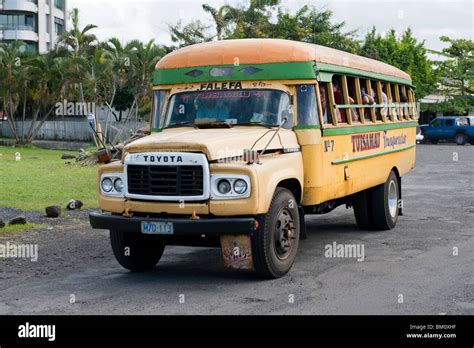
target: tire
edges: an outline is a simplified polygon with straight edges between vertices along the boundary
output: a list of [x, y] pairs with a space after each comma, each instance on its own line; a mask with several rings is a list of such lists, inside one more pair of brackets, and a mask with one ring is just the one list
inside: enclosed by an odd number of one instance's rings
[[260, 226], [258, 230], [252, 238], [252, 251], [254, 266], [257, 273], [265, 279], [276, 279], [282, 277], [289, 272], [295, 260], [298, 248], [300, 236], [300, 228], [298, 204], [291, 191], [283, 188], [277, 188], [268, 213], [260, 218]]
[[390, 230], [394, 228], [398, 220], [399, 210], [399, 202], [400, 196], [398, 179], [395, 173], [392, 171], [389, 176], [389, 177], [385, 183], [371, 189], [372, 210], [373, 226], [374, 230]]
[[457, 135], [456, 133], [455, 140], [456, 144], [462, 146], [466, 144], [468, 139], [467, 139], [466, 135], [462, 133], [458, 133]]
[[354, 196], [353, 203], [353, 208], [356, 221], [359, 229], [364, 230], [369, 230], [373, 229], [372, 207], [371, 194], [371, 190], [365, 190], [358, 193]]
[[430, 139], [430, 142], [435, 145], [438, 144], [439, 140], [437, 139]]
[[115, 257], [121, 266], [133, 272], [139, 272], [148, 271], [154, 268], [161, 258], [165, 249], [165, 245], [162, 240], [155, 236], [151, 236], [133, 233], [127, 233], [111, 230], [110, 233], [111, 244]]

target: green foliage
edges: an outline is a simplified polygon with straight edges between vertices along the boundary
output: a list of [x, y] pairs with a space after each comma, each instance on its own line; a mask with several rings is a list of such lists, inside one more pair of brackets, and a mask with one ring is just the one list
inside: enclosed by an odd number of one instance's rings
[[117, 90], [114, 101], [113, 106], [117, 111], [125, 111], [129, 109], [132, 105], [134, 100], [134, 96], [131, 90], [126, 88], [122, 88], [124, 89]]
[[[98, 27], [91, 24], [81, 27], [79, 21], [79, 10], [73, 9], [70, 15], [72, 27], [58, 38], [58, 43], [54, 50], [45, 55], [27, 52], [23, 42], [15, 42], [8, 44], [0, 44], [0, 112], [4, 113], [18, 144], [31, 143], [44, 122], [53, 115], [55, 104], [65, 99], [70, 102], [94, 103], [98, 106], [115, 105], [121, 112], [135, 107], [144, 110], [151, 109], [151, 100], [152, 78], [156, 63], [166, 54], [165, 47], [155, 44], [154, 39], [146, 43], [135, 40], [124, 44], [115, 37], [105, 42], [99, 42], [93, 31]], [[17, 128], [16, 122], [26, 119], [32, 120], [31, 127], [26, 133]]]
[[356, 53], [359, 47], [359, 43], [355, 38], [355, 31], [349, 32], [343, 32], [345, 22], [332, 23], [332, 13], [329, 9], [319, 10], [312, 6], [303, 6], [294, 14], [280, 7], [280, 0], [253, 0], [245, 5], [239, 5], [235, 7], [228, 5], [215, 8], [207, 4], [203, 5], [203, 10], [211, 16], [216, 35], [212, 34], [209, 26], [199, 21], [193, 21], [186, 25], [180, 22], [175, 25], [170, 26], [171, 39], [181, 47], [193, 44], [209, 41], [213, 39], [274, 38], [278, 38], [319, 44], [351, 52]]
[[211, 41], [213, 37], [213, 35], [209, 33], [210, 26], [206, 25], [200, 21], [196, 20], [184, 25], [181, 21], [174, 25], [170, 25], [169, 29], [171, 36], [172, 42], [176, 43], [177, 47], [173, 46], [168, 48], [169, 51], [175, 50], [175, 49], [199, 43]]
[[439, 51], [431, 51], [434, 53], [439, 54], [443, 59], [435, 62], [437, 67], [438, 72], [443, 78], [441, 82], [443, 94], [455, 96], [458, 95], [463, 96], [474, 93], [474, 41], [465, 39], [452, 39], [446, 36], [442, 36], [440, 39], [441, 41], [449, 44], [449, 46]]
[[461, 96], [455, 96], [450, 98], [444, 102], [436, 104], [428, 104], [422, 105], [421, 112], [428, 112], [439, 113], [447, 116], [458, 116], [467, 115], [468, 111], [474, 109], [474, 98], [469, 98]]
[[366, 36], [363, 44], [360, 49], [359, 54], [371, 58], [385, 62], [394, 66], [408, 73], [413, 78], [413, 83], [416, 87], [416, 98], [420, 99], [434, 91], [438, 80], [438, 74], [434, 70], [427, 56], [428, 51], [424, 46], [424, 42], [419, 42], [413, 35], [411, 29], [407, 29], [399, 38], [393, 29], [384, 36], [380, 35], [374, 27]]

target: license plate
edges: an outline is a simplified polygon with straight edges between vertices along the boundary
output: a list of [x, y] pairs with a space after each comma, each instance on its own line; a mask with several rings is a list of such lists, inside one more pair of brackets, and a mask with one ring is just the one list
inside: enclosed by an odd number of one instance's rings
[[159, 222], [142, 222], [141, 225], [141, 231], [143, 234], [160, 235], [173, 235], [174, 233], [174, 228], [173, 223]]

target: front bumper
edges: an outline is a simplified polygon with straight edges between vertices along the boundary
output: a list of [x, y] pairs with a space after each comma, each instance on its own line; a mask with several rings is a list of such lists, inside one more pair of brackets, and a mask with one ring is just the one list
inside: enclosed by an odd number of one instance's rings
[[160, 222], [173, 223], [174, 227], [174, 236], [179, 237], [199, 237], [203, 235], [207, 236], [238, 235], [252, 235], [256, 230], [258, 226], [255, 218], [219, 218], [192, 220], [193, 219], [182, 219], [170, 218], [172, 219], [137, 217], [126, 217], [114, 215], [107, 213], [94, 212], [89, 215], [91, 226], [95, 229], [116, 230], [121, 232], [134, 233], [141, 233], [141, 222]]

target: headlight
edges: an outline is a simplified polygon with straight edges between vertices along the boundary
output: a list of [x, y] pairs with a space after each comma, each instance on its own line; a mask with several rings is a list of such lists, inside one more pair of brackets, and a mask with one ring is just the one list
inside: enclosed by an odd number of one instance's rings
[[234, 187], [234, 191], [238, 194], [243, 194], [247, 191], [248, 187], [248, 186], [247, 182], [241, 179], [239, 179], [235, 181], [233, 187]]
[[112, 191], [114, 186], [112, 180], [109, 178], [104, 178], [101, 183], [102, 190], [107, 193], [111, 192]]
[[114, 188], [117, 192], [122, 193], [122, 192], [124, 188], [124, 183], [122, 179], [121, 178], [117, 178], [114, 183]]
[[100, 186], [102, 194], [106, 196], [117, 197], [123, 197], [125, 189], [125, 185], [123, 177], [123, 174], [119, 173], [115, 174], [108, 174], [108, 173], [101, 176]]
[[225, 195], [230, 193], [232, 189], [232, 185], [230, 183], [227, 179], [224, 179], [219, 181], [217, 187], [220, 194]]
[[212, 174], [211, 177], [211, 198], [216, 200], [237, 199], [247, 198], [250, 197], [251, 193], [250, 177], [245, 175], [229, 174]]

